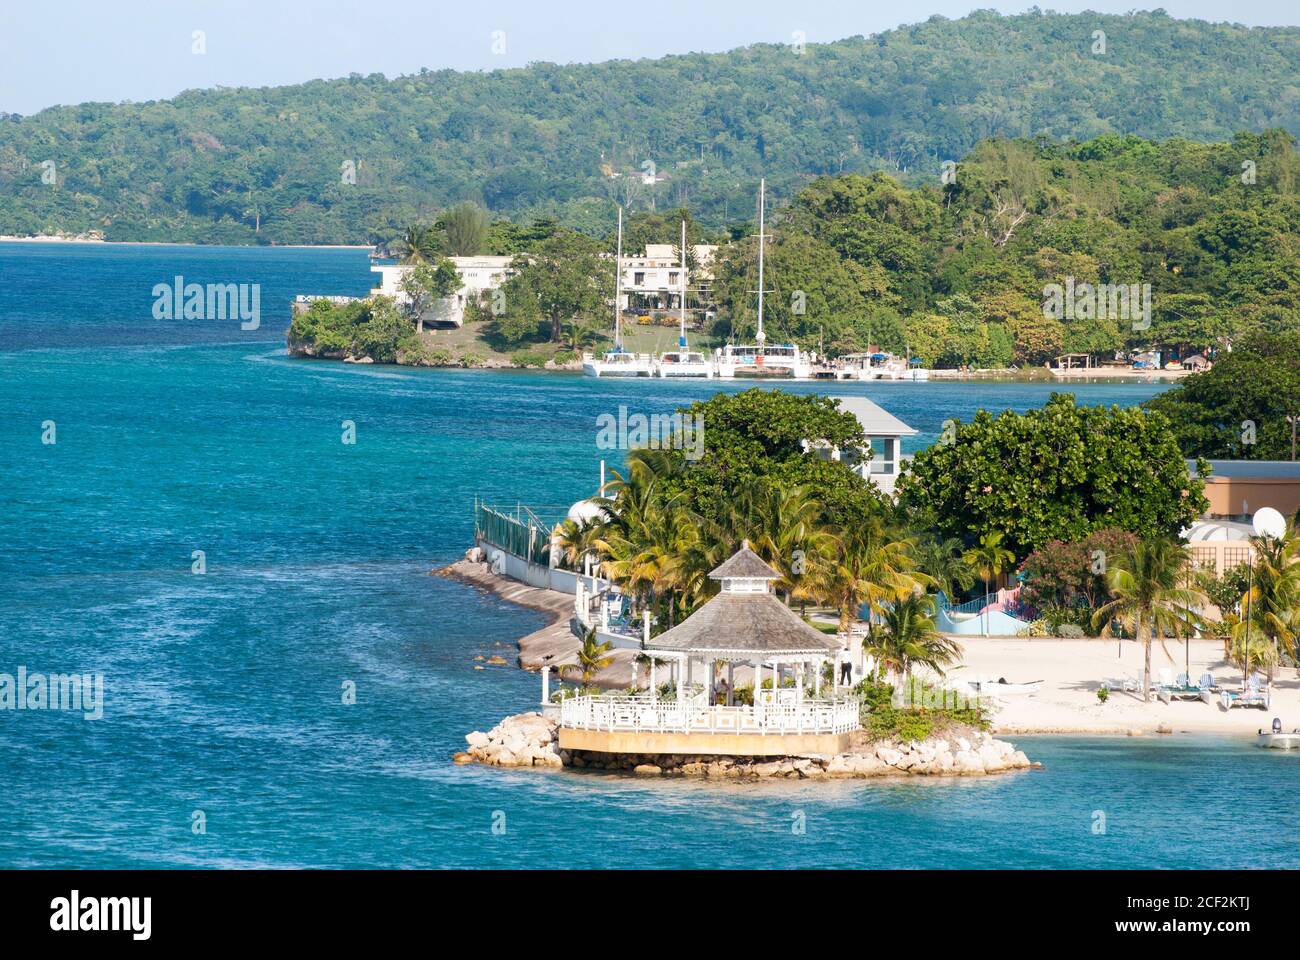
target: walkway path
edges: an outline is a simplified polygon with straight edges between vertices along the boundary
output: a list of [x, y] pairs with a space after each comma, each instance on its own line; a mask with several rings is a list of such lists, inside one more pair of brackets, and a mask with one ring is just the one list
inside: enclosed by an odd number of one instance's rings
[[[582, 640], [573, 634], [570, 624], [574, 611], [574, 599], [572, 595], [556, 591], [532, 587], [502, 575], [493, 574], [488, 564], [462, 560], [432, 572], [437, 575], [488, 591], [509, 602], [544, 612], [553, 618], [549, 625], [520, 639], [518, 663], [523, 669], [539, 673], [544, 664], [557, 668], [568, 663], [574, 663]], [[604, 688], [625, 688], [631, 684], [633, 651], [620, 649], [611, 652], [614, 664], [596, 674], [594, 685]]]

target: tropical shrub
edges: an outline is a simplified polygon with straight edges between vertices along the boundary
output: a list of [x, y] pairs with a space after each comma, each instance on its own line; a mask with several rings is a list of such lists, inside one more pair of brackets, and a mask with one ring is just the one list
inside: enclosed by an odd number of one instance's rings
[[897, 484], [901, 507], [934, 518], [941, 534], [973, 541], [992, 532], [1001, 532], [1006, 547], [1021, 558], [1053, 540], [1080, 541], [1103, 528], [1116, 527], [1145, 538], [1175, 537], [1206, 510], [1202, 478], [1188, 476], [1187, 465], [1164, 416], [1134, 408], [1077, 406], [1071, 394], [1054, 394], [1043, 408], [1024, 413], [979, 411], [969, 424], [948, 424], [942, 441], [916, 454]]

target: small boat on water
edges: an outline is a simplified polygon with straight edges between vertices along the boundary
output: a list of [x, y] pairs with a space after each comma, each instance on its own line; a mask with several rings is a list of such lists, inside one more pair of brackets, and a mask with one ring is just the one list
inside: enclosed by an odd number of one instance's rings
[[756, 345], [727, 345], [719, 353], [717, 359], [717, 376], [724, 378], [767, 378], [812, 379], [812, 365], [795, 344], [764, 345], [764, 333], [759, 329]]
[[584, 375], [596, 377], [649, 377], [653, 375], [651, 356], [624, 351], [619, 348], [605, 353], [599, 358], [584, 354], [583, 363]]
[[1300, 749], [1300, 729], [1289, 732], [1283, 732], [1280, 718], [1274, 718], [1271, 731], [1259, 730], [1257, 738], [1257, 747], [1287, 750]]
[[678, 377], [713, 378], [714, 368], [712, 360], [702, 352], [683, 348], [676, 351], [667, 351], [661, 354], [656, 363], [656, 375], [662, 378]]

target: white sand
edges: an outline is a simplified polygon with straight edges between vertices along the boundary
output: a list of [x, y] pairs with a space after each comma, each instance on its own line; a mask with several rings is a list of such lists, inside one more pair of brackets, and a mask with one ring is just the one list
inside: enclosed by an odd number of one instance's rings
[[[963, 664], [948, 671], [951, 679], [1004, 677], [1013, 683], [1043, 680], [1037, 693], [1010, 695], [997, 699], [993, 723], [999, 732], [1154, 732], [1157, 725], [1167, 724], [1176, 732], [1254, 733], [1261, 727], [1267, 729], [1276, 715], [1287, 730], [1300, 727], [1300, 682], [1294, 668], [1276, 670], [1270, 709], [1237, 708], [1224, 712], [1217, 703], [1142, 701], [1138, 695], [1112, 692], [1108, 703], [1098, 703], [1096, 692], [1102, 680], [1141, 676], [1144, 652], [1137, 642], [1104, 640], [1006, 639], [962, 638]], [[1239, 688], [1241, 671], [1224, 661], [1221, 640], [1197, 640], [1190, 643], [1190, 675], [1194, 683], [1205, 671], [1213, 674], [1218, 685]], [[1152, 675], [1158, 681], [1161, 667], [1184, 673], [1184, 644], [1169, 640], [1166, 654], [1158, 643], [1152, 647]]]

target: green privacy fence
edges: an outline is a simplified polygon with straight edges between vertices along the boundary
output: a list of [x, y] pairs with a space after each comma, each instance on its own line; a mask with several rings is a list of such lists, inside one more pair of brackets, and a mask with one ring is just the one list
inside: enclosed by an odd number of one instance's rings
[[481, 503], [475, 503], [475, 538], [485, 540], [517, 556], [526, 558], [530, 563], [549, 565], [550, 545], [550, 527], [543, 523], [532, 511], [525, 507], [517, 507], [513, 515]]

